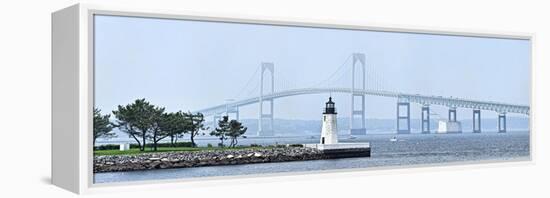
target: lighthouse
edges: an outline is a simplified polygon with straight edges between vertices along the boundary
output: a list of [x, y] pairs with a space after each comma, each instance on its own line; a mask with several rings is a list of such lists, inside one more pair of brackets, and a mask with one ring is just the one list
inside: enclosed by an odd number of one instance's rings
[[334, 102], [330, 96], [328, 102], [326, 102], [325, 107], [323, 112], [322, 123], [321, 136], [319, 144], [303, 144], [303, 147], [317, 150], [321, 152], [325, 159], [345, 158], [350, 157], [370, 157], [370, 144], [367, 142], [349, 142], [339, 143], [338, 140], [337, 114]]
[[329, 101], [325, 103], [325, 108], [323, 114], [322, 128], [321, 135], [320, 144], [337, 144], [338, 142], [338, 137], [337, 118], [337, 114], [335, 106], [335, 103], [333, 102], [331, 97], [329, 97]]
[[319, 144], [303, 144], [303, 147], [317, 150], [321, 152], [325, 159], [345, 158], [350, 157], [370, 157], [370, 144], [367, 142], [349, 142], [339, 143], [338, 140], [337, 114], [334, 102], [330, 96], [328, 102], [326, 102], [325, 107], [323, 112], [322, 123], [321, 136]]

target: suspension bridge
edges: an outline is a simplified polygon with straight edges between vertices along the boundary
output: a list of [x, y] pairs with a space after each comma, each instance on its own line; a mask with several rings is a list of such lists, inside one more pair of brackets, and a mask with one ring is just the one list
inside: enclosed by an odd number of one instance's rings
[[[366, 135], [365, 117], [365, 96], [374, 96], [387, 97], [397, 99], [396, 110], [397, 133], [406, 134], [411, 132], [410, 103], [421, 104], [421, 133], [430, 133], [430, 106], [435, 105], [448, 107], [448, 121], [456, 121], [456, 108], [463, 108], [472, 109], [473, 133], [481, 133], [481, 110], [497, 112], [498, 116], [497, 132], [506, 132], [506, 113], [513, 113], [529, 115], [530, 107], [526, 105], [511, 104], [499, 102], [476, 100], [463, 98], [416, 94], [391, 91], [387, 91], [381, 88], [379, 77], [374, 77], [374, 81], [368, 83], [375, 86], [367, 87], [367, 71], [365, 54], [355, 53], [348, 57], [340, 67], [329, 78], [320, 82], [328, 82], [339, 73], [347, 73], [346, 67], [350, 58], [352, 60], [350, 69], [351, 79], [348, 87], [329, 87], [335, 83], [328, 83], [328, 87], [320, 86], [320, 84], [304, 88], [289, 88], [275, 91], [275, 71], [274, 64], [267, 62], [261, 63], [254, 75], [259, 72], [259, 82], [253, 90], [259, 89], [256, 96], [251, 96], [198, 110], [193, 112], [200, 112], [206, 117], [212, 117], [214, 121], [220, 119], [222, 115], [235, 114], [235, 118], [239, 120], [239, 108], [243, 106], [258, 104], [258, 136], [274, 136], [273, 124], [274, 116], [274, 100], [281, 98], [303, 95], [326, 93], [341, 93], [350, 94], [351, 101], [349, 118], [350, 133], [354, 135]], [[338, 80], [346, 81], [350, 79], [342, 75]], [[254, 77], [250, 79], [246, 86], [250, 85]], [[264, 85], [268, 85], [267, 90]], [[267, 108], [263, 105], [267, 103]]]

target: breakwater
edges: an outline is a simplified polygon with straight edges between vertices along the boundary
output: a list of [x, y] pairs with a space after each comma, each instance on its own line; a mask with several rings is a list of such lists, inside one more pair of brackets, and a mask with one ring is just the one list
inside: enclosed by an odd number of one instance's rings
[[[144, 170], [174, 168], [183, 168], [207, 166], [229, 165], [240, 164], [279, 162], [295, 161], [316, 160], [324, 159], [340, 158], [332, 153], [329, 155], [322, 151], [314, 148], [294, 147], [284, 147], [280, 148], [255, 148], [237, 149], [215, 150], [193, 151], [170, 152], [154, 153], [148, 153], [133, 155], [120, 155], [94, 156], [94, 173]], [[362, 156], [370, 156], [370, 149], [367, 155]]]

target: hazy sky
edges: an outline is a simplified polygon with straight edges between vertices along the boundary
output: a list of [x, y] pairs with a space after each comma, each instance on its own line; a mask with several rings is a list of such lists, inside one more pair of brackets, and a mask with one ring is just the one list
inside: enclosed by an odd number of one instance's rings
[[[224, 103], [225, 99], [238, 99], [258, 95], [259, 74], [257, 70], [261, 62], [273, 62], [275, 66], [275, 90], [316, 86], [349, 87], [351, 83], [351, 61], [347, 59], [354, 52], [365, 53], [367, 61], [367, 87], [401, 92], [458, 97], [528, 105], [530, 98], [530, 42], [526, 40], [502, 39], [399, 33], [277, 26], [159, 19], [106, 16], [96, 16], [95, 33], [95, 105], [107, 113], [120, 104], [126, 104], [138, 98], [144, 98], [171, 111], [182, 110], [196, 110]], [[275, 101], [275, 117], [294, 119], [319, 119], [323, 105], [329, 94], [287, 97]], [[367, 118], [395, 118], [396, 99], [367, 96]], [[341, 115], [348, 115], [350, 110], [350, 94], [332, 94]], [[241, 118], [257, 118], [258, 104], [241, 108]], [[471, 118], [471, 110], [461, 109], [458, 118]], [[420, 110], [418, 105], [412, 105], [412, 118], [419, 116]], [[433, 111], [445, 115], [446, 108], [433, 106]], [[494, 115], [488, 112], [482, 116]]]

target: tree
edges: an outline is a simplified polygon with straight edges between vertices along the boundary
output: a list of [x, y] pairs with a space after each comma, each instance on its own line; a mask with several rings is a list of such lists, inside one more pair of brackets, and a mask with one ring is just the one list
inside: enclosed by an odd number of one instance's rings
[[223, 118], [219, 120], [218, 121], [218, 127], [217, 127], [212, 131], [210, 133], [211, 136], [215, 136], [219, 138], [220, 142], [220, 144], [219, 142], [220, 147], [224, 147], [224, 140], [228, 139], [226, 135], [229, 130], [230, 125], [229, 124], [229, 120], [228, 116], [223, 116]]
[[110, 115], [109, 114], [105, 115], [101, 115], [100, 109], [94, 108], [94, 120], [93, 124], [94, 130], [93, 145], [95, 146], [96, 139], [99, 138], [104, 138], [108, 139], [109, 138], [116, 137], [116, 135], [112, 130], [114, 127], [112, 122], [111, 124], [110, 119], [109, 121]]
[[190, 137], [191, 143], [193, 147], [197, 147], [196, 146], [194, 139], [198, 134], [199, 136], [200, 131], [205, 130], [209, 130], [207, 129], [209, 128], [204, 126], [204, 118], [203, 114], [199, 112], [199, 113], [194, 114], [190, 112], [185, 114], [184, 115], [184, 116], [188, 125], [187, 131], [190, 133]]
[[117, 123], [116, 126], [122, 131], [130, 135], [137, 143], [140, 148], [140, 151], [144, 151], [148, 134], [157, 127], [156, 125], [158, 121], [159, 112], [163, 112], [165, 108], [158, 108], [148, 102], [144, 99], [137, 99], [132, 103], [125, 106], [119, 105], [117, 109], [113, 113], [117, 119]]
[[243, 136], [243, 138], [245, 138], [247, 137], [242, 135], [247, 131], [247, 127], [242, 126], [242, 123], [237, 121], [238, 120], [232, 120], [229, 122], [229, 126], [227, 136], [231, 138], [231, 142], [229, 146], [230, 147], [235, 147], [238, 143], [238, 137]]
[[241, 123], [236, 120], [229, 120], [229, 116], [223, 116], [223, 118], [222, 119], [218, 121], [218, 127], [214, 128], [216, 129], [210, 133], [210, 135], [218, 137], [220, 140], [220, 146], [224, 147], [224, 140], [227, 140], [229, 137], [231, 140], [229, 147], [235, 147], [238, 143], [238, 137], [243, 136], [243, 139], [247, 137], [242, 135], [247, 131], [246, 127], [242, 126], [242, 123]]
[[161, 130], [165, 131], [165, 133], [169, 138], [170, 136], [170, 142], [173, 147], [177, 142], [178, 138], [183, 136], [183, 134], [187, 132], [189, 127], [188, 124], [189, 123], [185, 120], [184, 113], [180, 111], [179, 112], [171, 113], [165, 113], [162, 115], [162, 119], [159, 126]]
[[156, 107], [152, 110], [151, 114], [151, 118], [150, 116], [152, 126], [148, 133], [146, 133], [147, 137], [151, 139], [153, 144], [152, 145], [153, 150], [157, 152], [158, 142], [165, 138], [169, 136], [169, 131], [165, 130], [163, 126], [165, 122], [164, 119], [166, 119], [164, 112], [165, 108], [162, 108]]

